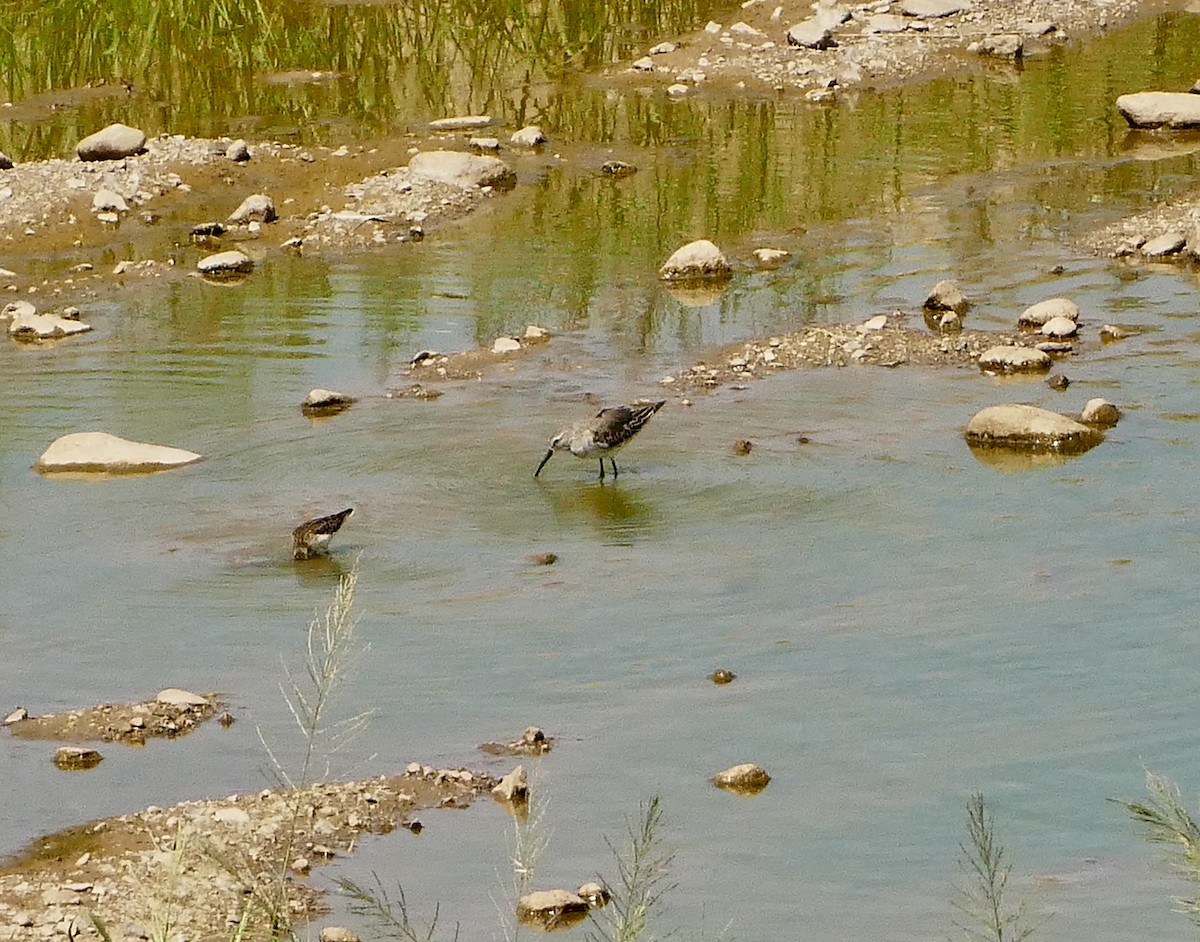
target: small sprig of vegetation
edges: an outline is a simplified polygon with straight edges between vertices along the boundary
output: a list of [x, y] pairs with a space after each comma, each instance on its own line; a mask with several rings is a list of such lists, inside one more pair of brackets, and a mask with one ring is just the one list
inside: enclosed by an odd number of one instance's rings
[[959, 844], [960, 851], [959, 866], [964, 878], [953, 904], [964, 920], [955, 922], [967, 939], [989, 942], [1025, 942], [1041, 923], [1030, 923], [1024, 902], [1011, 910], [1007, 904], [1006, 894], [1012, 867], [1006, 848], [996, 839], [993, 815], [987, 806], [983, 794], [975, 791], [966, 803], [968, 840]]
[[[336, 882], [343, 893], [350, 897], [349, 908], [350, 912], [365, 919], [383, 938], [399, 939], [403, 942], [434, 942], [441, 907], [435, 905], [433, 915], [427, 926], [421, 928], [414, 924], [410, 918], [407, 900], [402, 886], [398, 882], [394, 900], [388, 893], [377, 874], [372, 873], [375, 886], [367, 889], [349, 878], [339, 878]], [[459, 926], [456, 922], [450, 942], [457, 942], [459, 935]]]
[[611, 898], [608, 906], [590, 913], [594, 930], [587, 935], [587, 942], [638, 942], [644, 938], [653, 940], [651, 926], [665, 896], [678, 886], [669, 880], [669, 870], [674, 858], [674, 852], [663, 849], [661, 834], [663, 812], [659, 795], [654, 795], [643, 805], [637, 823], [627, 823], [628, 841], [620, 849], [605, 839], [616, 860], [618, 875], [616, 882], [602, 881]]
[[[1190, 884], [1200, 884], [1200, 828], [1185, 807], [1178, 786], [1165, 777], [1146, 770], [1146, 784], [1152, 796], [1147, 802], [1134, 802], [1118, 801], [1138, 824], [1143, 826], [1146, 839], [1152, 843], [1168, 845], [1172, 849], [1171, 856], [1175, 868]], [[1188, 915], [1196, 926], [1200, 927], [1200, 897], [1175, 897], [1175, 902], [1181, 911]]]

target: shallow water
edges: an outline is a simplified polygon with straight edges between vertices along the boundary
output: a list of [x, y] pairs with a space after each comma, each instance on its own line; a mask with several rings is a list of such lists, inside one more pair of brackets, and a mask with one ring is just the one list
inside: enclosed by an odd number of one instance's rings
[[[337, 574], [359, 560], [361, 635], [371, 648], [341, 693], [343, 711], [377, 710], [368, 731], [332, 760], [335, 773], [367, 776], [419, 762], [509, 770], [475, 748], [537, 722], [560, 741], [538, 765], [550, 839], [537, 883], [572, 885], [612, 869], [606, 844], [652, 792], [662, 794], [676, 860], [667, 920], [708, 936], [924, 939], [949, 932], [966, 795], [983, 790], [1016, 857], [1014, 884], [1040, 912], [1056, 911], [1048, 937], [1103, 940], [1185, 932], [1167, 900], [1176, 887], [1110, 797], [1141, 797], [1143, 765], [1176, 777], [1190, 796], [1200, 771], [1195, 745], [1196, 371], [1197, 275], [1183, 268], [1129, 269], [1066, 249], [1070, 236], [1196, 178], [1195, 155], [1139, 161], [1111, 114], [1112, 62], [1179, 86], [1198, 18], [1168, 17], [1027, 68], [1024, 75], [982, 73], [826, 109], [790, 104], [617, 100], [621, 113], [657, 109], [664, 122], [615, 142], [582, 123], [562, 132], [567, 156], [476, 220], [415, 246], [337, 261], [278, 257], [237, 290], [196, 284], [87, 311], [95, 332], [55, 348], [0, 347], [10, 402], [0, 418], [0, 633], [4, 700], [39, 713], [150, 694], [166, 685], [227, 692], [238, 723], [139, 749], [104, 747], [105, 762], [86, 775], [55, 772], [46, 745], [4, 738], [0, 764], [11, 795], [0, 825], [0, 851], [79, 820], [262, 786], [266, 761], [255, 726], [292, 762], [301, 748], [278, 690], [285, 664], [298, 668], [307, 620], [329, 600]], [[660, 393], [659, 378], [706, 356], [710, 344], [918, 306], [932, 282], [952, 274], [975, 300], [971, 323], [1006, 327], [1028, 303], [1065, 293], [1081, 304], [1087, 329], [1068, 392], [958, 369], [800, 371], [667, 406], [622, 456], [620, 481], [597, 483], [592, 465], [558, 455], [535, 482], [531, 474], [552, 432], [604, 402]], [[374, 839], [333, 873], [403, 882], [411, 906], [477, 937], [496, 934], [508, 849], [502, 812], [486, 807], [425, 815], [426, 833]], [[1101, 447], [1073, 460], [1020, 469], [982, 462], [962, 442], [965, 421], [983, 406], [1015, 400], [1073, 412], [1096, 394], [1120, 404], [1126, 416]], [[29, 465], [58, 434], [94, 428], [202, 451], [207, 461], [170, 474], [96, 481], [38, 477]], [[435, 403], [385, 398], [416, 349], [460, 350], [535, 321], [560, 332], [548, 347], [482, 383], [451, 384]], [[690, 308], [657, 286], [652, 272], [678, 242], [702, 233], [744, 258], [754, 244], [786, 244], [796, 262], [775, 273], [740, 272], [716, 303]], [[288, 532], [303, 516], [355, 506], [330, 560], [299, 567], [288, 560]], [[763, 763], [774, 782], [753, 799], [716, 792], [707, 776], [741, 760]], [[297, 405], [313, 385], [362, 396], [344, 415], [310, 423]], [[585, 158], [611, 146], [643, 168], [626, 182], [600, 180]], [[1112, 321], [1146, 331], [1101, 348], [1095, 328]], [[1048, 124], [1045, 89], [1064, 86], [1066, 117]], [[720, 665], [740, 675], [725, 688], [704, 679]], [[525, 560], [541, 550], [560, 555], [552, 568]], [[883, 152], [877, 127], [899, 128]]]

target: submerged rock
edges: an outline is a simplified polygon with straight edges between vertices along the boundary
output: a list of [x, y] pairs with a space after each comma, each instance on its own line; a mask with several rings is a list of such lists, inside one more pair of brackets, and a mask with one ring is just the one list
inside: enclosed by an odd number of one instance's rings
[[87, 161], [115, 160], [138, 154], [145, 150], [146, 136], [142, 131], [119, 123], [115, 123], [84, 138], [77, 144], [76, 151], [80, 160]]
[[945, 279], [936, 283], [930, 291], [923, 304], [924, 309], [932, 311], [949, 311], [955, 313], [961, 318], [969, 308], [969, 302], [955, 279]]
[[1080, 423], [1099, 428], [1106, 428], [1114, 426], [1119, 422], [1121, 415], [1120, 409], [1102, 398], [1093, 398], [1086, 403], [1080, 415]]
[[659, 277], [664, 280], [677, 281], [723, 279], [730, 276], [730, 267], [726, 258], [719, 248], [709, 240], [701, 239], [692, 242], [676, 250], [659, 269]]
[[238, 250], [230, 250], [207, 256], [198, 262], [197, 267], [201, 274], [208, 278], [219, 280], [233, 278], [239, 275], [250, 273], [254, 267], [253, 260], [244, 253]]
[[179, 448], [130, 441], [104, 432], [82, 432], [65, 435], [54, 441], [39, 458], [33, 467], [40, 472], [58, 472], [62, 471], [83, 472], [138, 473], [170, 469], [185, 466], [202, 460], [202, 455]]
[[23, 301], [9, 303], [1, 314], [0, 318], [8, 320], [8, 333], [15, 340], [26, 342], [35, 342], [62, 338], [91, 331], [93, 327], [74, 318], [68, 318], [55, 314], [38, 314], [33, 305]]
[[523, 923], [536, 925], [547, 931], [566, 928], [577, 923], [585, 918], [590, 907], [587, 901], [575, 893], [567, 890], [556, 889], [545, 891], [536, 891], [520, 897], [517, 906], [517, 916]]
[[1076, 321], [1068, 317], [1062, 316], [1056, 316], [1047, 321], [1040, 327], [1040, 333], [1044, 336], [1055, 338], [1075, 337], [1078, 331], [1078, 325]]
[[1044, 450], [1071, 454], [1084, 452], [1102, 441], [1103, 437], [1096, 429], [1061, 414], [1036, 407], [1022, 404], [1008, 404], [989, 407], [976, 414], [969, 422], [965, 434], [968, 443], [978, 446], [995, 446], [1037, 451]]
[[1119, 96], [1115, 106], [1132, 128], [1156, 128], [1179, 129], [1200, 128], [1200, 96], [1191, 93], [1151, 92], [1141, 92]]
[[337, 414], [349, 408], [357, 400], [348, 394], [321, 388], [311, 390], [301, 406], [302, 413], [308, 416], [325, 416]]
[[83, 747], [71, 746], [63, 746], [56, 750], [53, 760], [55, 765], [64, 770], [73, 771], [92, 769], [101, 762], [103, 757], [97, 750]]
[[712, 783], [720, 788], [742, 794], [756, 794], [766, 788], [772, 778], [762, 767], [752, 763], [744, 763], [729, 768], [719, 773], [712, 778]]
[[737, 676], [732, 670], [722, 668], [714, 671], [709, 675], [709, 679], [714, 683], [718, 685], [723, 685], [731, 683]]
[[980, 355], [978, 363], [981, 370], [997, 373], [1012, 373], [1038, 372], [1050, 369], [1052, 361], [1048, 353], [1032, 348], [1013, 345], [1002, 345], [989, 348]]

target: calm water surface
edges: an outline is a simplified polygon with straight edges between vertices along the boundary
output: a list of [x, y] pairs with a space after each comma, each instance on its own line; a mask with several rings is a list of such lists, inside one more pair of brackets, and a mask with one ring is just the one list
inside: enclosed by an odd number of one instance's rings
[[[9, 402], [0, 417], [0, 692], [37, 713], [148, 695], [167, 685], [226, 692], [239, 723], [138, 750], [108, 746], [101, 767], [82, 775], [56, 773], [46, 745], [4, 738], [0, 766], [11, 796], [0, 822], [0, 852], [79, 820], [261, 787], [266, 764], [256, 725], [288, 761], [301, 749], [277, 685], [300, 661], [307, 622], [358, 558], [360, 634], [371, 647], [342, 693], [343, 711], [377, 710], [368, 731], [331, 760], [337, 775], [390, 773], [412, 760], [509, 771], [475, 747], [539, 723], [559, 742], [537, 768], [550, 840], [537, 883], [570, 886], [612, 868], [606, 844], [651, 793], [663, 795], [678, 884], [665, 920], [708, 938], [922, 939], [948, 934], [965, 797], [983, 790], [1016, 857], [1014, 884], [1040, 912], [1056, 912], [1045, 937], [1098, 940], [1184, 936], [1186, 922], [1168, 911], [1174, 885], [1110, 797], [1140, 797], [1144, 765], [1176, 778], [1189, 796], [1199, 780], [1197, 661], [1197, 274], [1168, 266], [1132, 270], [1064, 248], [1071, 236], [1194, 180], [1198, 161], [1188, 152], [1149, 162], [1113, 123], [1107, 67], [1123, 57], [1167, 85], [1195, 69], [1173, 52], [1200, 37], [1195, 18], [1170, 17], [1028, 68], [1023, 76], [981, 74], [827, 110], [764, 102], [686, 104], [669, 119], [697, 130], [678, 144], [625, 139], [643, 171], [617, 186], [568, 160], [502, 200], [490, 214], [415, 247], [341, 260], [273, 258], [236, 291], [198, 284], [89, 310], [95, 332], [56, 349], [0, 345]], [[954, 275], [976, 301], [972, 323], [1006, 327], [1027, 304], [1062, 293], [1080, 303], [1087, 328], [1068, 391], [956, 369], [800, 371], [667, 406], [625, 454], [619, 482], [597, 483], [592, 466], [559, 455], [536, 482], [531, 474], [552, 432], [603, 402], [657, 394], [661, 377], [702, 358], [713, 343], [918, 306], [933, 281]], [[510, 847], [504, 813], [485, 803], [467, 812], [429, 812], [424, 835], [370, 839], [353, 859], [318, 874], [402, 882], [412, 906], [481, 939], [496, 934]], [[1126, 417], [1099, 448], [1066, 463], [997, 467], [968, 451], [961, 430], [980, 407], [1015, 400], [1071, 412], [1097, 394], [1121, 405]], [[97, 481], [41, 478], [29, 466], [56, 435], [93, 428], [198, 450], [209, 460], [173, 474]], [[462, 349], [535, 321], [560, 333], [544, 351], [429, 403], [386, 398], [416, 349]], [[690, 308], [657, 286], [652, 271], [682, 238], [715, 234], [739, 258], [757, 244], [787, 244], [796, 261], [772, 274], [741, 272], [714, 303]], [[297, 567], [288, 560], [288, 533], [300, 518], [354, 505], [331, 560]], [[762, 795], [741, 799], [710, 788], [707, 776], [742, 760], [762, 763], [774, 778]], [[1063, 79], [1096, 92], [1050, 132], [1028, 114]], [[347, 390], [363, 400], [333, 421], [307, 421], [296, 406], [313, 385]], [[1111, 321], [1144, 331], [1100, 348], [1095, 328]], [[830, 122], [831, 168], [801, 129]], [[902, 143], [882, 151], [869, 128], [892, 121]], [[567, 149], [612, 144], [576, 128]], [[704, 679], [720, 665], [740, 675], [725, 688]], [[526, 562], [541, 550], [560, 555], [553, 568]], [[755, 442], [749, 457], [731, 454], [737, 438]]]

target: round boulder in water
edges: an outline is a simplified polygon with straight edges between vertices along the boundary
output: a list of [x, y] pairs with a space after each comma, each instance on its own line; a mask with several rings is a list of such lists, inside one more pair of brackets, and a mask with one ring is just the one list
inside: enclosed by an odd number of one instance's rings
[[1051, 451], [1068, 454], [1077, 454], [1088, 450], [1103, 440], [1103, 435], [1094, 428], [1056, 412], [1022, 404], [1009, 404], [989, 407], [973, 416], [966, 429], [965, 437], [971, 446], [1011, 448], [1032, 451]]
[[727, 259], [718, 247], [708, 239], [700, 239], [687, 244], [676, 250], [659, 269], [659, 278], [670, 281], [710, 280], [728, 278], [731, 270]]

